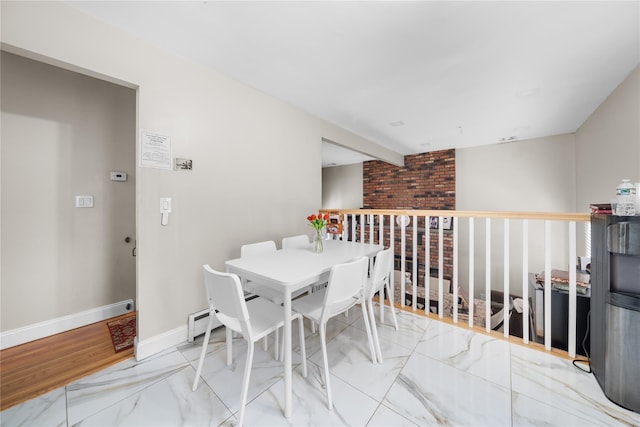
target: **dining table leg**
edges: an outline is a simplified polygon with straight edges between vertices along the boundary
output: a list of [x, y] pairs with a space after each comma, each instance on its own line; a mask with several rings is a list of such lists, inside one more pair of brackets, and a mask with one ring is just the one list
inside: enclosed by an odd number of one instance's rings
[[290, 418], [292, 415], [292, 327], [291, 322], [292, 318], [291, 313], [291, 291], [287, 288], [284, 295], [284, 329], [283, 333], [284, 347], [284, 376], [285, 398], [285, 417]]

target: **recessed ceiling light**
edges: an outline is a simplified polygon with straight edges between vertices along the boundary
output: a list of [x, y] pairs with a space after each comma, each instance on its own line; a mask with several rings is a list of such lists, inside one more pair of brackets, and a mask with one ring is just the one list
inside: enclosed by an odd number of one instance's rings
[[402, 126], [405, 124], [403, 121], [393, 121], [395, 122], [390, 122], [389, 125], [393, 127], [397, 127]]
[[420, 146], [425, 147], [431, 146], [431, 143], [430, 142], [427, 142], [419, 144]]

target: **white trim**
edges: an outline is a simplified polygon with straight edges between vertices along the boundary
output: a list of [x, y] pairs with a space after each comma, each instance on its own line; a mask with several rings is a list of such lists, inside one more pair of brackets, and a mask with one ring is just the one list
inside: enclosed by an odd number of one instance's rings
[[139, 361], [168, 349], [187, 342], [188, 327], [185, 325], [154, 336], [143, 341], [139, 341], [136, 337], [135, 346], [135, 357], [137, 361]]
[[41, 322], [0, 333], [0, 348], [1, 350], [53, 335], [87, 325], [101, 321], [133, 311], [135, 309], [133, 299], [127, 300], [73, 314]]

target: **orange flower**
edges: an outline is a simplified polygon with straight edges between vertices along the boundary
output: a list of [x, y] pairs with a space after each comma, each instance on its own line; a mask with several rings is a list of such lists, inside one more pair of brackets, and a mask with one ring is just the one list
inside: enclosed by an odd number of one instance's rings
[[309, 225], [313, 227], [315, 230], [319, 232], [323, 228], [325, 227], [328, 221], [329, 217], [327, 214], [322, 215], [324, 214], [319, 213], [318, 215], [314, 214], [307, 216], [307, 220], [309, 221]]

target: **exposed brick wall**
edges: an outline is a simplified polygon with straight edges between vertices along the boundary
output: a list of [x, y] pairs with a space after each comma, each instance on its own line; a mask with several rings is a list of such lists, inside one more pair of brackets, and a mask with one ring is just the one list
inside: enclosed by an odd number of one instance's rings
[[405, 167], [399, 167], [380, 161], [368, 161], [363, 163], [363, 201], [365, 209], [455, 209], [455, 149], [437, 151], [405, 156]]
[[[451, 149], [405, 156], [405, 167], [399, 167], [380, 161], [369, 161], [363, 163], [363, 197], [365, 209], [438, 209], [455, 210], [455, 150]], [[424, 220], [418, 217], [418, 286], [424, 286], [425, 264], [424, 231]], [[443, 247], [444, 255], [444, 263], [443, 274], [445, 278], [452, 278], [452, 231], [445, 230]], [[430, 233], [430, 276], [438, 276], [438, 230], [432, 229]], [[413, 231], [412, 224], [406, 228], [405, 271], [412, 273]], [[400, 226], [395, 226], [395, 268], [399, 270], [401, 262], [400, 247]], [[384, 246], [389, 247], [388, 218], [386, 218], [385, 227]], [[367, 225], [365, 231], [367, 242], [369, 229]], [[378, 237], [378, 231], [376, 226], [375, 235], [376, 242]]]

